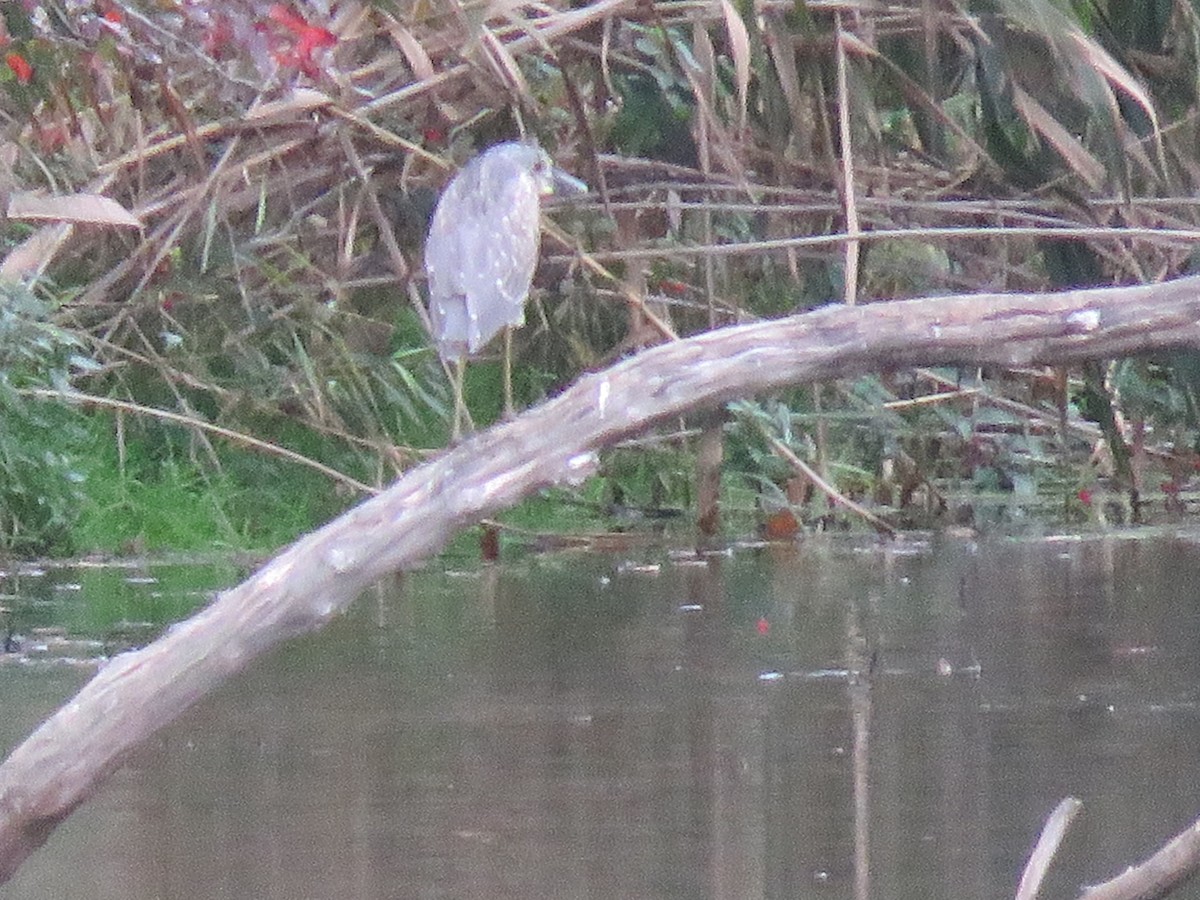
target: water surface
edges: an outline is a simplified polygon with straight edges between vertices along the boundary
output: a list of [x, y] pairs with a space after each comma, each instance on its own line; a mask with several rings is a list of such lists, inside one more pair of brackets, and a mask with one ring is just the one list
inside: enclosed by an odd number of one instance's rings
[[[462, 572], [431, 568], [374, 589], [325, 632], [287, 645], [221, 690], [161, 735], [65, 823], [1, 893], [5, 898], [726, 898], [841, 897], [986, 898], [1011, 896], [1044, 817], [1068, 794], [1085, 802], [1051, 872], [1048, 896], [1115, 874], [1200, 816], [1200, 535], [1126, 533], [1090, 538], [907, 541], [890, 545], [859, 539], [813, 538], [795, 546], [744, 547], [701, 559], [659, 548], [622, 554], [569, 553]], [[0, 665], [6, 712], [0, 733], [9, 748], [89, 675], [90, 668], [41, 661]], [[54, 602], [76, 611], [72, 634], [88, 619], [80, 610], [91, 587], [74, 592], [43, 589]], [[116, 603], [139, 622], [137, 592]]]

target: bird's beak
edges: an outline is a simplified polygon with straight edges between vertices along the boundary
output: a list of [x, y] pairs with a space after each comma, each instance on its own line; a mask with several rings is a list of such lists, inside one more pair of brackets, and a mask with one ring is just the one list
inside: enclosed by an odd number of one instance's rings
[[567, 196], [585, 194], [589, 191], [588, 185], [583, 181], [557, 168], [551, 168], [552, 180], [552, 192], [557, 195]]

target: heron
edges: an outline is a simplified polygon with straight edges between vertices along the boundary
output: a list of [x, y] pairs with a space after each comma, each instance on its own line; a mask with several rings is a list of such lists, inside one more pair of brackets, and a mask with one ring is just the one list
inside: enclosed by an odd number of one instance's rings
[[524, 310], [538, 261], [541, 235], [540, 199], [555, 192], [576, 193], [586, 192], [584, 183], [555, 168], [546, 152], [534, 143], [513, 141], [497, 144], [469, 161], [444, 189], [434, 210], [425, 247], [425, 265], [428, 281], [430, 326], [438, 354], [453, 370], [455, 409], [452, 437], [457, 441], [467, 414], [463, 393], [463, 374], [466, 358], [479, 352], [499, 331], [505, 334], [504, 391], [505, 413], [512, 415], [511, 354], [511, 329], [524, 324]]

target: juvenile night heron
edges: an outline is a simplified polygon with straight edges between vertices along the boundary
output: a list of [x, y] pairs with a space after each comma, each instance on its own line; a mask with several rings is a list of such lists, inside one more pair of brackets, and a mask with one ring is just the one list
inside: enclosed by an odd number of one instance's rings
[[509, 329], [524, 324], [524, 308], [538, 261], [540, 242], [540, 198], [557, 190], [576, 193], [587, 189], [581, 182], [555, 169], [545, 151], [531, 143], [509, 142], [498, 144], [471, 160], [446, 186], [434, 212], [425, 249], [432, 336], [441, 358], [454, 367], [455, 412], [454, 435], [457, 439], [466, 415], [462, 381], [465, 359], [481, 350], [499, 331], [505, 331], [504, 391], [506, 413], [512, 411]]

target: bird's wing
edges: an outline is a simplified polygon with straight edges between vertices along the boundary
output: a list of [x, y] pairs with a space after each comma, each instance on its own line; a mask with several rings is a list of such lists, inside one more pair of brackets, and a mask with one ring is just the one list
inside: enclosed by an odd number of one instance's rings
[[471, 321], [468, 306], [468, 295], [472, 253], [472, 247], [478, 243], [479, 226], [471, 210], [468, 188], [461, 174], [447, 186], [435, 210], [425, 248], [425, 257], [430, 303], [429, 307], [433, 336], [442, 358], [453, 361], [465, 357], [478, 342], [478, 324]]
[[524, 321], [524, 308], [538, 261], [540, 242], [540, 194], [530, 177], [524, 175], [509, 181], [492, 197], [487, 215], [481, 217], [481, 229], [475, 230], [476, 250], [472, 255], [476, 265], [467, 268], [465, 281], [468, 309], [479, 324], [480, 342], [471, 352], [479, 349], [504, 327], [521, 325]]
[[426, 248], [426, 266], [429, 279], [430, 309], [435, 340], [443, 357], [454, 360], [483, 348], [503, 327], [523, 324], [523, 310], [537, 262], [540, 243], [540, 192], [534, 180], [525, 173], [503, 179], [499, 185], [485, 184], [478, 169], [467, 168], [448, 186], [435, 212]]

